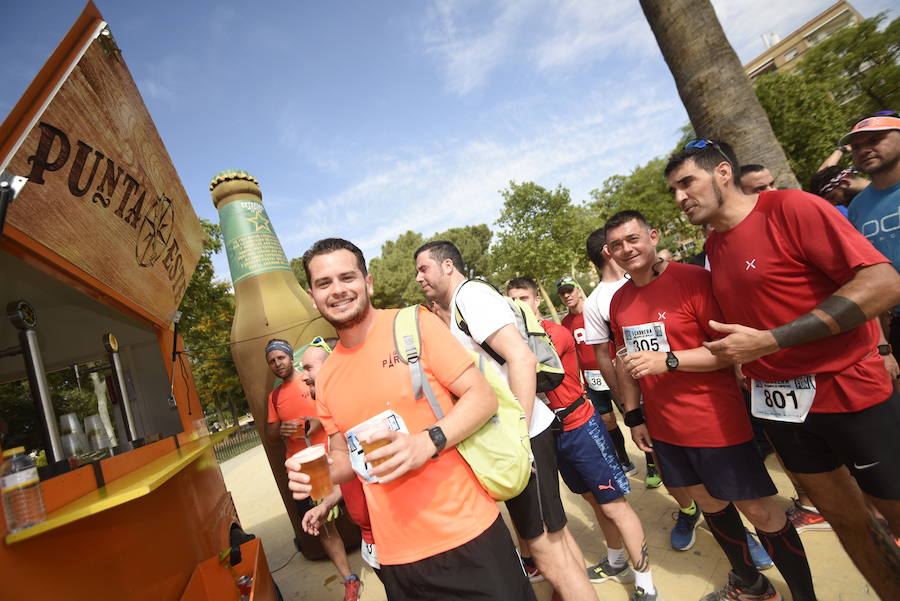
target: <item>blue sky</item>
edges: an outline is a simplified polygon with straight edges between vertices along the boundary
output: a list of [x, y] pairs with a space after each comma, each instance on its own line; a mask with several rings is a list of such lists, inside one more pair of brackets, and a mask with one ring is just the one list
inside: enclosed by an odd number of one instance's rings
[[[225, 168], [246, 169], [260, 180], [267, 209], [288, 257], [298, 257], [316, 238], [341, 236], [356, 242], [369, 258], [379, 255], [381, 244], [410, 229], [427, 235], [452, 227], [496, 221], [502, 204], [499, 192], [511, 180], [568, 186], [575, 200], [583, 200], [610, 175], [625, 172], [672, 149], [687, 118], [669, 73], [637, 2], [502, 0], [241, 2], [98, 0], [199, 217], [219, 222], [207, 189], [212, 175]], [[82, 9], [81, 1], [10, 2], [4, 9], [5, 22], [0, 69], [0, 115], [6, 115]], [[785, 35], [832, 4], [826, 0], [714, 0], [719, 19], [743, 63], [763, 52], [762, 33]], [[894, 7], [892, 0], [858, 0], [852, 4], [867, 17]], [[217, 274], [229, 278], [226, 259], [216, 258]]]

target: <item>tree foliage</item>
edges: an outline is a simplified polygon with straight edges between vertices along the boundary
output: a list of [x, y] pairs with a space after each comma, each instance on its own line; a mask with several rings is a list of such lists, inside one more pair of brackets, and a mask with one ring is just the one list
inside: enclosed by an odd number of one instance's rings
[[856, 25], [842, 29], [804, 54], [797, 70], [807, 80], [817, 79], [833, 84], [832, 92], [843, 105], [849, 123], [878, 110], [896, 109], [900, 104], [900, 17], [893, 20], [883, 30], [879, 29], [887, 17], [882, 13]]
[[420, 287], [415, 281], [415, 263], [412, 255], [424, 242], [423, 235], [408, 230], [395, 241], [387, 241], [382, 246], [380, 256], [369, 260], [368, 269], [375, 282], [375, 290], [372, 299], [373, 305], [379, 308], [396, 308], [426, 301]]
[[[222, 250], [222, 233], [218, 225], [201, 219], [206, 235], [200, 259], [180, 305], [182, 316], [179, 326], [190, 361], [195, 383], [207, 416], [215, 414], [222, 420], [222, 406], [234, 406], [239, 414], [248, 408], [231, 354], [230, 332], [234, 314], [234, 298], [228, 282], [215, 280], [212, 262], [212, 256]], [[232, 414], [232, 419], [236, 420], [237, 416]]]
[[837, 139], [862, 117], [875, 111], [900, 106], [900, 67], [897, 63], [900, 50], [900, 18], [894, 20], [882, 32], [877, 28], [884, 20], [883, 14], [850, 27], [844, 28], [803, 54], [797, 67], [791, 72], [778, 71], [760, 76], [756, 81], [755, 91], [801, 185], [806, 186], [823, 160], [833, 151]]
[[[660, 231], [661, 237], [659, 248], [667, 248], [677, 255], [681, 246], [697, 237], [697, 228], [691, 225], [675, 202], [662, 173], [667, 159], [660, 157], [636, 168], [628, 176], [616, 175], [606, 179], [600, 188], [591, 191], [592, 202], [588, 206], [594, 216], [593, 222], [600, 228], [613, 214], [623, 210], [638, 210], [646, 217], [651, 225]], [[685, 251], [689, 254], [696, 252], [688, 248]]]
[[517, 276], [530, 276], [550, 290], [559, 277], [587, 267], [587, 260], [584, 248], [584, 242], [589, 231], [588, 215], [583, 206], [574, 204], [567, 189], [561, 185], [550, 191], [533, 182], [518, 183], [510, 181], [509, 187], [501, 192], [504, 202], [500, 217], [496, 223], [501, 228], [497, 235], [497, 242], [493, 249], [494, 277], [501, 282]]

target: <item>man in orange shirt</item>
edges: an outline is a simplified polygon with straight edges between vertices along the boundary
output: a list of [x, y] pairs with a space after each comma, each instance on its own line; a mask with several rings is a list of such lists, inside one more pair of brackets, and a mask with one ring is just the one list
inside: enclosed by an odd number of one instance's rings
[[[387, 595], [390, 600], [423, 599], [461, 600], [470, 599], [536, 599], [494, 502], [454, 446], [482, 426], [497, 410], [496, 396], [467, 353], [438, 319], [425, 311], [420, 315], [421, 356], [427, 379], [446, 415], [438, 421], [428, 403], [414, 398], [409, 372], [395, 353], [393, 329], [395, 310], [377, 310], [371, 305], [372, 277], [368, 275], [361, 250], [346, 240], [331, 238], [318, 241], [302, 257], [314, 302], [324, 318], [336, 328], [340, 341], [318, 375], [316, 386], [318, 414], [331, 442], [331, 479], [339, 484], [358, 476], [362, 480]], [[285, 462], [295, 498], [305, 499], [310, 493], [309, 477], [294, 458]], [[364, 434], [357, 427], [375, 417], [390, 425]], [[358, 445], [388, 441], [384, 446], [365, 454]]]
[[[295, 368], [292, 347], [288, 342], [280, 339], [271, 339], [266, 346], [266, 361], [276, 377], [282, 380], [281, 384], [270, 392], [268, 399], [267, 434], [272, 441], [284, 440], [287, 458], [313, 444], [327, 444], [327, 437], [316, 415], [315, 402], [300, 371]], [[359, 578], [350, 568], [343, 540], [333, 522], [326, 522], [323, 528], [323, 534], [319, 536], [322, 547], [339, 572], [345, 585], [345, 601], [357, 601], [360, 587]], [[309, 499], [295, 501], [301, 518], [314, 506]]]

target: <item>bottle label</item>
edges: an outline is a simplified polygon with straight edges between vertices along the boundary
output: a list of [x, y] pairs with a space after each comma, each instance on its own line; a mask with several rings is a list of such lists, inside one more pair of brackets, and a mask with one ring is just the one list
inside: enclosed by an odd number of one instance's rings
[[282, 270], [291, 271], [290, 264], [276, 235], [262, 203], [252, 198], [233, 201], [220, 208], [219, 212], [222, 231], [233, 284], [249, 277], [268, 272]]
[[9, 474], [4, 477], [0, 478], [0, 491], [4, 494], [35, 484], [39, 482], [38, 471], [36, 467]]

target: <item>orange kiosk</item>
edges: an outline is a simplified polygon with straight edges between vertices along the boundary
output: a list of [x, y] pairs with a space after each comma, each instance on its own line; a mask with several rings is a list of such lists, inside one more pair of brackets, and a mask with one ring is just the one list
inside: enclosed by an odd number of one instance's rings
[[[0, 129], [0, 304], [8, 310], [0, 319], [0, 385], [14, 382], [34, 400], [34, 430], [47, 462], [40, 477], [47, 520], [12, 534], [0, 519], [0, 595], [3, 599], [116, 600], [240, 599], [236, 578], [252, 574], [255, 583], [246, 596], [263, 601], [277, 597], [259, 540], [241, 544], [242, 558], [232, 566], [226, 551], [242, 531], [212, 448], [227, 432], [209, 435], [189, 366], [176, 335], [177, 309], [200, 255], [204, 233], [106, 22], [90, 2]], [[81, 463], [70, 459], [71, 433], [62, 432], [46, 374], [79, 368], [91, 373], [104, 409], [108, 449]]]

